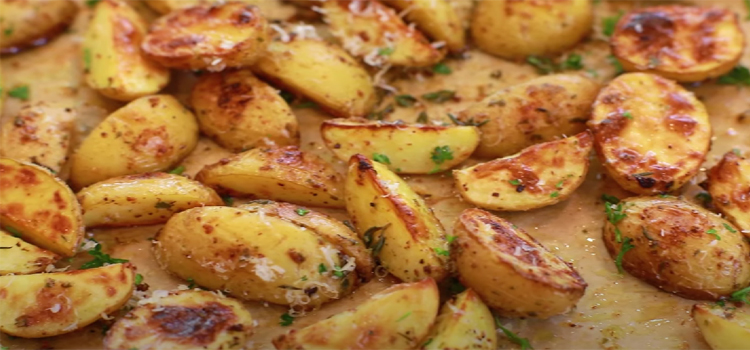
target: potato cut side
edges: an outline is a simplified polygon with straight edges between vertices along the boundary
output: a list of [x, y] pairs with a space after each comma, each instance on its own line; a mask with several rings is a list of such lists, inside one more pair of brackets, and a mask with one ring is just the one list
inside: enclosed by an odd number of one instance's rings
[[610, 40], [613, 53], [626, 71], [642, 71], [652, 73], [681, 82], [695, 82], [720, 76], [732, 70], [742, 57], [745, 39], [736, 14], [730, 10], [717, 7], [707, 7], [671, 5], [642, 8], [631, 11], [620, 19]]
[[750, 341], [750, 314], [746, 305], [739, 308], [735, 306], [729, 307], [723, 307], [713, 304], [696, 304], [692, 309], [692, 316], [701, 332], [703, 337], [713, 350], [724, 350], [741, 349], [746, 348]]
[[48, 337], [72, 332], [88, 325], [108, 314], [119, 310], [128, 300], [133, 292], [134, 278], [134, 267], [129, 264], [113, 264], [105, 267], [57, 273], [7, 276], [0, 276], [0, 314], [0, 331], [13, 336], [25, 338], [35, 338]]
[[44, 168], [6, 158], [0, 158], [0, 224], [6, 228], [11, 227], [22, 239], [39, 247], [67, 257], [75, 255], [79, 243], [83, 236], [84, 230], [81, 214], [81, 208], [70, 188]]
[[[220, 0], [145, 0], [146, 4], [155, 11], [163, 15], [181, 9], [197, 6], [222, 4], [224, 2]], [[236, 2], [247, 4], [257, 5], [263, 9], [262, 4], [267, 0], [232, 0]]]
[[176, 10], [158, 19], [152, 24], [149, 32], [143, 40], [142, 48], [146, 56], [166, 67], [182, 69], [206, 69], [210, 71], [220, 71], [227, 67], [239, 67], [251, 65], [260, 57], [269, 42], [267, 21], [256, 6], [235, 2], [228, 2], [223, 4], [195, 6]]
[[65, 0], [45, 2], [45, 6], [39, 6], [38, 1], [28, 0], [0, 1], [0, 9], [3, 19], [0, 23], [0, 30], [3, 34], [0, 43], [0, 54], [16, 53], [25, 49], [45, 44], [63, 32], [73, 21], [79, 9], [75, 1]]
[[406, 11], [406, 19], [417, 24], [418, 28], [428, 36], [438, 42], [442, 41], [449, 50], [454, 53], [463, 51], [466, 47], [465, 29], [458, 14], [451, 4], [449, 0], [386, 0], [384, 3], [393, 7], [400, 11]]
[[719, 211], [725, 215], [729, 221], [733, 222], [747, 237], [750, 237], [750, 160], [743, 158], [732, 152], [728, 152], [723, 157], [721, 161], [707, 172], [708, 177], [707, 188], [713, 199], [713, 203]]
[[193, 349], [197, 348], [215, 350], [245, 349], [247, 341], [252, 334], [254, 326], [252, 316], [241, 303], [233, 299], [219, 296], [212, 292], [193, 290], [172, 292], [162, 297], [152, 297], [115, 322], [108, 332], [104, 340], [104, 349], [137, 349], [141, 350], [158, 349]]
[[392, 172], [384, 165], [358, 154], [351, 157], [345, 186], [346, 192], [346, 208], [364, 242], [386, 270], [403, 281], [408, 282], [418, 281], [430, 277], [439, 281], [447, 276], [450, 252], [445, 236], [444, 228], [424, 201], [405, 181]]
[[53, 264], [60, 259], [59, 255], [54, 253], [37, 247], [28, 243], [8, 232], [0, 230], [0, 255], [3, 257], [0, 260], [0, 275], [13, 274], [18, 275], [38, 273], [45, 270], [48, 265]]
[[439, 306], [439, 294], [435, 280], [426, 279], [419, 282], [397, 284], [375, 295], [354, 309], [340, 313], [301, 329], [289, 331], [273, 340], [274, 346], [279, 349], [412, 349], [417, 347], [427, 334], [437, 315]]
[[535, 209], [554, 204], [567, 199], [583, 182], [589, 169], [589, 155], [593, 146], [593, 136], [588, 130], [575, 136], [532, 146], [513, 156], [498, 159], [453, 172], [457, 190], [466, 201], [485, 209], [510, 211]]
[[333, 34], [352, 55], [363, 58], [364, 62], [372, 66], [393, 65], [411, 67], [422, 67], [436, 64], [444, 57], [445, 52], [434, 48], [424, 36], [414, 28], [407, 25], [394, 10], [385, 6], [377, 0], [332, 0], [322, 3], [324, 19], [330, 26]]
[[295, 204], [328, 207], [344, 207], [342, 178], [330, 165], [314, 154], [301, 151], [295, 145], [281, 148], [269, 149], [255, 149], [241, 153], [205, 167], [196, 175], [196, 179], [220, 192], [234, 195], [291, 202]]
[[175, 213], [195, 207], [223, 205], [222, 199], [211, 189], [196, 181], [191, 180], [183, 176], [163, 173], [146, 173], [108, 179], [85, 188], [78, 193], [77, 197], [83, 211], [83, 220], [86, 227], [104, 226], [109, 227], [141, 225], [164, 223]]
[[546, 318], [565, 313], [574, 307], [585, 291], [587, 285], [574, 268], [550, 252], [526, 232], [507, 221], [480, 209], [466, 209], [461, 214], [455, 224], [454, 233], [457, 237], [454, 257], [460, 280], [464, 285], [476, 291], [489, 306], [505, 317], [527, 317]]
[[423, 343], [422, 349], [446, 349], [467, 350], [474, 349], [493, 350], [497, 349], [497, 334], [492, 313], [472, 289], [467, 290], [449, 300], [443, 305], [434, 325]]
[[629, 191], [640, 194], [655, 194], [677, 190], [697, 173], [709, 149], [712, 132], [707, 111], [701, 102], [690, 92], [670, 80], [647, 73], [628, 73], [615, 78], [600, 92], [594, 104], [592, 118], [588, 123], [595, 136], [597, 154], [608, 172], [619, 185]]
[[[336, 119], [324, 121], [321, 127], [321, 134], [326, 145], [339, 159], [348, 160], [352, 155], [363, 154], [388, 166], [389, 169], [398, 173], [411, 174], [430, 174], [450, 169], [469, 158], [478, 145], [480, 136], [478, 129], [472, 126], [459, 126], [407, 125], [401, 122], [395, 123], [357, 119]], [[450, 154], [444, 158], [434, 159], [436, 153]]]

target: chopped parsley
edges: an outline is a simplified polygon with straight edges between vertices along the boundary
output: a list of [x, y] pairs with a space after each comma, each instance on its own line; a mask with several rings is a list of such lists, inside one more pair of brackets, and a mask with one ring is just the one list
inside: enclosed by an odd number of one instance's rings
[[717, 230], [712, 228], [712, 229], [707, 230], [706, 233], [713, 236], [719, 241], [721, 240], [721, 237], [718, 235]]
[[695, 195], [695, 199], [701, 202], [704, 206], [709, 204], [712, 200], [712, 196], [707, 192], [701, 192]]
[[143, 281], [143, 276], [140, 274], [136, 274], [134, 281], [135, 284], [138, 285], [142, 283]]
[[193, 289], [197, 287], [197, 285], [194, 280], [193, 278], [188, 278], [187, 281], [189, 283], [188, 285], [188, 289]]
[[465, 121], [458, 120], [456, 116], [448, 112], [448, 116], [451, 121], [455, 124], [461, 126], [471, 126], [480, 127], [486, 124], [491, 120], [487, 119], [481, 122], [475, 122], [473, 117]]
[[399, 318], [396, 322], [398, 322], [402, 321], [410, 316], [413, 313], [410, 311], [406, 313]]
[[583, 64], [582, 55], [573, 53], [569, 55], [560, 65], [561, 70], [580, 70], [584, 68]]
[[322, 274], [328, 271], [327, 267], [322, 263], [320, 263], [318, 267], [318, 270], [320, 274]]
[[741, 151], [741, 150], [737, 148], [733, 148], [732, 151], [735, 155], [740, 156], [742, 156]]
[[100, 267], [111, 264], [125, 263], [129, 260], [113, 258], [109, 255], [102, 252], [102, 246], [97, 242], [95, 247], [87, 252], [90, 255], [94, 257], [94, 260], [84, 263], [79, 269], [89, 269], [93, 268]]
[[622, 266], [622, 263], [624, 256], [627, 252], [635, 247], [632, 243], [632, 239], [628, 237], [627, 237], [623, 243], [620, 251], [617, 256], [615, 260], [615, 263], [617, 267], [619, 273], [621, 274], [625, 271], [624, 270]]
[[521, 184], [523, 182], [519, 179], [513, 179], [515, 180], [511, 180], [508, 182], [512, 185], [517, 186]]
[[348, 227], [351, 231], [356, 233], [357, 231], [353, 224], [348, 220], [344, 220], [343, 223], [343, 224]]
[[448, 282], [448, 289], [450, 294], [453, 295], [461, 293], [465, 291], [466, 287], [455, 277], [451, 277], [447, 282]]
[[96, 4], [100, 2], [102, 0], [86, 0], [86, 4], [89, 8], [93, 8]]
[[648, 240], [651, 241], [657, 241], [652, 237], [651, 237], [647, 230], [644, 226], [641, 226], [643, 236]]
[[310, 212], [310, 210], [303, 208], [298, 208], [294, 211], [300, 216], [304, 216]]
[[445, 161], [454, 159], [452, 152], [448, 146], [436, 146], [431, 155], [432, 161], [436, 164], [434, 169], [429, 173], [434, 173], [440, 171], [440, 165], [444, 163]]
[[171, 209], [171, 208], [173, 205], [173, 203], [163, 202], [165, 201], [160, 201], [156, 203], [155, 208], [160, 209]]
[[615, 75], [623, 74], [624, 70], [624, 69], [622, 65], [617, 59], [614, 55], [610, 55], [606, 58], [615, 69]]
[[455, 91], [451, 90], [441, 90], [437, 91], [423, 94], [421, 98], [437, 103], [442, 103], [450, 100], [455, 97]]
[[750, 287], [746, 287], [731, 294], [731, 299], [729, 300], [750, 304], [750, 300], [748, 299], [748, 295], [750, 292]]
[[547, 74], [552, 73], [557, 71], [557, 68], [554, 62], [550, 58], [541, 56], [532, 55], [527, 57], [526, 62], [533, 66], [537, 71], [538, 73], [543, 74]]
[[606, 17], [602, 19], [602, 33], [606, 36], [610, 36], [614, 33], [617, 24], [621, 17], [623, 16], [624, 12], [620, 11], [617, 15], [611, 16]]
[[748, 12], [748, 13], [745, 19], [746, 21], [750, 21], [750, 0], [744, 0], [744, 4]]
[[746, 66], [739, 65], [734, 67], [730, 72], [718, 78], [718, 83], [724, 85], [743, 85], [750, 86], [750, 71]]
[[564, 180], [560, 180], [556, 185], [555, 187], [558, 189], [562, 189], [564, 184]]
[[84, 48], [83, 53], [84, 67], [86, 71], [90, 71], [91, 64], [92, 60], [91, 52], [88, 48]]
[[397, 105], [403, 107], [410, 107], [414, 105], [417, 101], [417, 99], [411, 95], [405, 94], [401, 94], [403, 95], [396, 95], [394, 99]]
[[13, 236], [17, 238], [21, 237], [22, 236], [21, 232], [14, 228], [9, 226], [5, 226], [2, 228]]
[[448, 250], [444, 249], [437, 247], [439, 248], [434, 248], [435, 253], [438, 255], [445, 256], [449, 256], [450, 254], [450, 252]]
[[634, 119], [630, 111], [624, 111], [621, 115], [626, 118], [632, 120]]
[[426, 112], [422, 111], [418, 116], [417, 120], [415, 121], [418, 123], [424, 124], [429, 122], [429, 117]]
[[289, 313], [285, 313], [281, 315], [279, 325], [284, 326], [290, 326], [294, 321], [294, 317], [288, 314]]
[[182, 175], [185, 170], [185, 167], [181, 165], [169, 171], [169, 174]]
[[433, 339], [434, 340], [433, 338], [429, 338], [428, 340], [424, 342], [421, 346], [423, 348], [427, 346], [432, 343]]
[[221, 197], [226, 206], [232, 206], [234, 202], [234, 198], [228, 195], [226, 195]]
[[384, 155], [385, 154], [374, 153], [373, 156], [373, 160], [382, 164], [390, 165], [391, 163], [388, 156]]
[[736, 231], [735, 229], [731, 227], [732, 226], [726, 223], [723, 223], [723, 225], [726, 229], [732, 233], [737, 233], [737, 229]]
[[378, 55], [381, 56], [387, 56], [391, 55], [394, 51], [394, 48], [390, 47], [384, 47], [378, 49]]
[[[363, 239], [364, 243], [367, 248], [372, 248], [372, 253], [375, 257], [379, 254], [385, 242], [384, 231], [391, 225], [389, 223], [383, 226], [374, 226], [369, 228], [365, 231], [363, 235]], [[383, 231], [379, 237], [377, 242], [374, 242], [374, 234], [379, 231]]]
[[[451, 68], [446, 65], [445, 63], [441, 62], [432, 67], [432, 71], [435, 73], [444, 75], [448, 75], [452, 73], [452, 72]], [[749, 1], [750, 1], [750, 0], [746, 0]]]
[[28, 85], [23, 85], [12, 89], [8, 91], [8, 96], [20, 99], [25, 101], [29, 99], [29, 89]]
[[338, 278], [343, 278], [347, 275], [346, 274], [340, 267], [336, 266], [334, 266], [334, 268], [332, 272], [333, 276], [337, 277]]
[[502, 326], [498, 317], [495, 315], [495, 323], [497, 327], [501, 329], [501, 330], [509, 340], [518, 345], [521, 346], [521, 350], [534, 349], [527, 338], [522, 338], [518, 336], [518, 335]]
[[287, 91], [280, 91], [279, 94], [285, 101], [288, 105], [289, 104], [293, 102], [295, 98], [294, 94], [291, 93]]
[[392, 113], [395, 109], [393, 105], [394, 104], [389, 104], [381, 110], [379, 111], [374, 111], [372, 112], [367, 115], [367, 119], [372, 120], [383, 120], [388, 114]]
[[627, 215], [623, 211], [623, 204], [619, 203], [615, 204], [605, 200], [605, 211], [608, 221], [614, 226], [615, 232], [616, 241], [621, 244], [622, 240], [622, 236], [621, 232], [617, 226], [618, 223], [624, 219]]
[[559, 197], [559, 193], [560, 192], [556, 191], [550, 194], [550, 198], [555, 198]]
[[10, 36], [13, 32], [14, 31], [13, 28], [5, 28], [3, 32], [5, 36]]
[[447, 236], [447, 242], [450, 244], [454, 242], [457, 238], [458, 237], [454, 235], [451, 235]]
[[312, 108], [314, 109], [318, 107], [316, 103], [311, 101], [305, 101], [300, 103], [295, 106], [297, 108], [303, 109], [308, 108]]

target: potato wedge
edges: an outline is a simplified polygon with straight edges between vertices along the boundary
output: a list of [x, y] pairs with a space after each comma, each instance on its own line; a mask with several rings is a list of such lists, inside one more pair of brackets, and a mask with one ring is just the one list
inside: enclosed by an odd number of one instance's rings
[[307, 97], [327, 112], [335, 116], [344, 118], [353, 117], [364, 117], [373, 109], [377, 101], [377, 96], [370, 77], [362, 65], [341, 48], [333, 44], [313, 39], [302, 39], [298, 37], [287, 41], [275, 41], [269, 44], [266, 52], [252, 68], [255, 73], [274, 84], [297, 94]]
[[36, 105], [23, 107], [14, 118], [9, 118], [0, 130], [0, 157], [6, 157], [20, 161], [33, 163], [47, 168], [56, 173], [60, 173], [67, 159], [75, 120], [75, 114], [71, 109], [48, 106], [41, 103]]
[[0, 309], [0, 331], [13, 336], [25, 338], [33, 338], [48, 337], [72, 332], [93, 323], [104, 315], [116, 311], [126, 303], [132, 294], [135, 275], [133, 266], [129, 264], [115, 264], [99, 268], [47, 274], [19, 275], [0, 276], [0, 304], [6, 305]]
[[52, 175], [48, 170], [38, 166], [5, 158], [0, 158], [0, 224], [6, 227], [10, 227], [19, 233], [22, 239], [39, 247], [67, 257], [75, 255], [78, 245], [83, 237], [84, 231], [81, 215], [81, 208], [70, 188], [63, 182]]
[[0, 44], [0, 54], [16, 53], [27, 48], [43, 45], [64, 31], [72, 22], [79, 8], [74, 1], [66, 0], [44, 2], [44, 6], [40, 6], [37, 0], [7, 0], [0, 2], [0, 12], [2, 16], [0, 23], [0, 30], [3, 34]]
[[427, 39], [416, 29], [407, 25], [394, 10], [385, 6], [376, 0], [330, 0], [322, 4], [324, 20], [330, 25], [333, 36], [342, 42], [344, 48], [354, 56], [363, 58], [364, 62], [372, 66], [380, 66], [391, 65], [411, 67], [424, 67], [436, 64], [445, 56], [445, 52], [433, 47]]
[[212, 6], [202, 5], [176, 10], [158, 19], [152, 24], [149, 32], [143, 40], [142, 48], [146, 56], [166, 67], [182, 69], [220, 71], [227, 67], [239, 67], [251, 65], [259, 58], [268, 44], [267, 21], [256, 6], [235, 2], [229, 2]]
[[[551, 141], [565, 135], [573, 135], [584, 131], [591, 111], [591, 107], [599, 90], [599, 84], [580, 75], [559, 74], [540, 77], [499, 91], [474, 104], [459, 114], [458, 119], [467, 124], [480, 125], [481, 141], [475, 153], [478, 157], [497, 158], [514, 154], [529, 146], [542, 142]], [[487, 2], [501, 2], [492, 0]]]
[[[615, 78], [600, 92], [593, 107], [592, 117], [588, 124], [595, 136], [595, 145], [599, 158], [615, 181], [626, 190], [639, 194], [656, 194], [677, 190], [697, 173], [709, 149], [712, 130], [706, 109], [693, 93], [668, 79], [646, 73], [628, 73]], [[657, 134], [661, 137], [651, 137]]]
[[463, 51], [466, 47], [465, 29], [458, 14], [451, 4], [449, 0], [385, 0], [384, 3], [397, 9], [399, 12], [406, 11], [406, 19], [410, 22], [416, 23], [420, 30], [433, 39], [438, 42], [442, 41], [451, 52], [456, 53]]
[[414, 349], [427, 334], [437, 315], [439, 306], [439, 293], [435, 281], [429, 278], [418, 282], [397, 284], [377, 294], [355, 308], [338, 314], [301, 329], [289, 331], [273, 340], [274, 346], [278, 349]]
[[[321, 131], [322, 137], [326, 145], [339, 159], [348, 160], [352, 155], [360, 153], [377, 159], [391, 170], [402, 174], [428, 174], [448, 170], [469, 158], [479, 143], [480, 135], [477, 128], [472, 126], [459, 126], [407, 125], [401, 122], [392, 123], [362, 119], [335, 119], [322, 122]], [[436, 148], [447, 149], [450, 154], [450, 159], [438, 159], [439, 163], [432, 159]]]
[[443, 227], [434, 214], [421, 197], [413, 191], [407, 183], [392, 172], [384, 165], [358, 154], [351, 157], [345, 183], [346, 203], [347, 211], [364, 242], [387, 271], [405, 282], [414, 282], [429, 277], [439, 281], [448, 275], [448, 258], [450, 254]]
[[170, 169], [177, 164], [193, 150], [198, 140], [198, 126], [193, 114], [170, 95], [156, 95], [139, 98], [111, 114], [96, 127], [82, 143], [72, 158], [71, 173], [71, 182], [74, 188], [78, 189], [112, 177]]
[[533, 55], [549, 55], [559, 53], [573, 46], [586, 36], [591, 30], [593, 19], [593, 10], [591, 0], [536, 1], [494, 0], [476, 2], [471, 21], [471, 34], [476, 45], [482, 50], [499, 57], [515, 59]]
[[750, 316], [746, 304], [739, 308], [735, 307], [723, 307], [713, 304], [695, 304], [692, 310], [692, 316], [706, 341], [713, 350], [721, 350], [744, 349], [750, 342]]
[[211, 189], [196, 181], [191, 180], [183, 176], [163, 173], [144, 173], [113, 178], [96, 183], [78, 192], [77, 197], [83, 211], [83, 221], [86, 227], [108, 227], [146, 225], [164, 223], [175, 213], [195, 207], [224, 205], [222, 199]]
[[172, 292], [160, 298], [153, 297], [144, 304], [137, 307], [115, 322], [109, 330], [104, 340], [104, 349], [137, 349], [141, 350], [160, 349], [193, 349], [198, 348], [215, 350], [244, 349], [248, 338], [252, 335], [254, 326], [252, 316], [241, 303], [233, 299], [219, 296], [212, 292], [193, 290]]
[[[225, 1], [219, 0], [145, 0], [146, 4], [155, 11], [163, 15], [177, 10], [195, 6], [220, 4]], [[262, 0], [233, 0], [231, 1], [260, 6], [263, 13], [265, 13], [263, 3], [272, 3], [272, 1]]]
[[26, 274], [31, 274], [44, 271], [47, 266], [54, 263], [61, 258], [59, 255], [54, 253], [37, 247], [28, 243], [6, 231], [0, 230], [0, 250], [2, 257], [0, 260], [0, 275], [13, 274], [19, 275]]
[[140, 97], [157, 93], [168, 84], [170, 77], [169, 70], [145, 58], [141, 53], [141, 43], [147, 32], [147, 23], [139, 14], [124, 1], [116, 0], [102, 0], [95, 6], [92, 18], [85, 32], [83, 46], [84, 78], [89, 87], [93, 88], [106, 97], [122, 101], [130, 101]]
[[157, 235], [153, 246], [155, 255], [162, 267], [184, 279], [192, 279], [196, 283], [209, 289], [226, 291], [238, 298], [261, 301], [290, 306], [296, 309], [316, 308], [326, 302], [339, 298], [352, 291], [356, 281], [355, 260], [347, 256], [341, 251], [309, 230], [281, 218], [236, 208], [216, 207], [194, 208], [174, 215]]
[[681, 82], [695, 82], [720, 76], [732, 70], [741, 59], [745, 40], [736, 12], [723, 8], [673, 5], [642, 8], [631, 11], [620, 19], [610, 40], [613, 53], [626, 71], [640, 71], [652, 73]]
[[584, 182], [589, 166], [589, 155], [593, 147], [593, 136], [588, 130], [577, 135], [557, 141], [548, 142], [532, 146], [515, 155], [480, 164], [453, 172], [457, 190], [466, 201], [484, 209], [512, 211], [536, 209], [566, 200]]
[[258, 200], [236, 207], [253, 212], [257, 212], [267, 216], [277, 217], [309, 230], [335, 247], [346, 255], [355, 259], [356, 265], [355, 270], [361, 279], [368, 280], [372, 278], [375, 265], [369, 250], [355, 232], [343, 223], [325, 214], [292, 204], [262, 200]]
[[584, 293], [587, 285], [574, 268], [550, 252], [526, 232], [507, 221], [482, 210], [470, 208], [463, 211], [457, 220], [453, 231], [456, 236], [454, 257], [460, 280], [464, 285], [476, 291], [488, 305], [504, 317], [528, 317], [545, 318], [564, 313], [573, 308]]
[[328, 164], [314, 154], [301, 151], [295, 145], [281, 148], [269, 149], [255, 149], [241, 153], [205, 167], [196, 175], [196, 179], [222, 193], [227, 193], [238, 196], [250, 196], [255, 198], [285, 201], [302, 205], [329, 207], [344, 207], [342, 177]]
[[275, 89], [257, 78], [248, 70], [236, 70], [202, 75], [192, 90], [191, 103], [195, 111], [201, 131], [223, 147], [235, 152], [239, 152], [256, 147], [277, 145], [282, 146], [299, 144], [299, 132], [297, 120], [284, 100]]
[[476, 349], [493, 350], [497, 349], [497, 335], [493, 315], [477, 294], [471, 288], [467, 290], [449, 300], [443, 305], [434, 325], [420, 349], [448, 349], [465, 350]]
[[725, 215], [727, 219], [736, 225], [742, 232], [746, 236], [750, 238], [750, 160], [743, 158], [732, 152], [728, 152], [723, 156], [722, 160], [707, 172], [708, 179], [707, 184], [707, 189], [713, 199], [713, 203], [720, 212]]
[[750, 246], [729, 222], [699, 206], [673, 198], [647, 197], [634, 197], [621, 201], [618, 205], [610, 204], [611, 217], [618, 216], [620, 220], [607, 220], [603, 232], [604, 243], [611, 256], [621, 263], [622, 269], [634, 276], [663, 290], [685, 298], [713, 300], [728, 296], [734, 291], [750, 285]]

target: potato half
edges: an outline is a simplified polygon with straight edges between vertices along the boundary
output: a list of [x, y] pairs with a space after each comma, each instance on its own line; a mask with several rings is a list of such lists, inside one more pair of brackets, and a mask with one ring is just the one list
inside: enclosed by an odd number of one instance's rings
[[640, 194], [655, 194], [677, 190], [697, 173], [709, 149], [712, 130], [706, 109], [693, 93], [670, 80], [647, 73], [628, 73], [615, 78], [600, 92], [594, 104], [592, 118], [588, 123], [595, 136], [597, 154], [608, 172], [619, 185], [629, 191]]
[[466, 49], [466, 40], [465, 29], [457, 12], [452, 5], [452, 2], [448, 0], [385, 0], [384, 3], [395, 8], [399, 11], [406, 11], [406, 19], [410, 22], [416, 23], [420, 30], [433, 39], [438, 42], [442, 41], [449, 50], [454, 53], [460, 52]]
[[175, 166], [194, 149], [198, 140], [198, 126], [193, 114], [170, 95], [154, 95], [140, 98], [115, 111], [102, 121], [84, 140], [72, 158], [71, 175], [71, 184], [77, 189], [117, 176], [167, 170]]
[[497, 350], [497, 333], [492, 313], [472, 289], [468, 289], [449, 300], [443, 305], [434, 325], [420, 349], [432, 349], [436, 350], [443, 349], [468, 350], [472, 349]]
[[[591, 112], [591, 106], [595, 99], [600, 87], [598, 83], [579, 75], [558, 74], [536, 78], [524, 83], [501, 90], [472, 105], [458, 115], [458, 119], [465, 123], [480, 125], [481, 140], [476, 152], [477, 157], [496, 158], [514, 154], [529, 146], [542, 142], [551, 141], [566, 135], [573, 135], [584, 131]], [[494, 0], [486, 2], [500, 2]]]
[[480, 164], [453, 172], [457, 190], [465, 200], [479, 207], [491, 210], [529, 210], [555, 204], [566, 199], [583, 183], [589, 168], [589, 155], [593, 147], [593, 136], [588, 130], [575, 136], [532, 146], [515, 155]]
[[673, 198], [647, 197], [632, 197], [608, 208], [614, 213], [624, 217], [615, 224], [607, 219], [603, 232], [604, 243], [612, 257], [620, 261], [623, 269], [633, 275], [665, 291], [690, 299], [706, 299], [713, 300], [730, 295], [734, 291], [750, 285], [750, 246], [739, 232], [725, 220], [701, 207]]
[[386, 270], [403, 281], [410, 282], [417, 281], [430, 277], [440, 281], [448, 275], [448, 258], [450, 254], [443, 227], [434, 214], [421, 197], [413, 191], [407, 183], [392, 172], [384, 165], [358, 154], [351, 157], [345, 185], [346, 193], [346, 208], [364, 242]]
[[355, 308], [338, 314], [301, 329], [292, 330], [274, 339], [273, 344], [278, 349], [415, 349], [428, 333], [438, 312], [439, 304], [439, 292], [433, 279], [426, 279], [419, 282], [397, 284], [375, 295]]
[[45, 44], [64, 31], [73, 21], [78, 10], [76, 3], [70, 0], [48, 1], [42, 7], [37, 0], [5, 0], [0, 2], [0, 13], [2, 13], [2, 21], [0, 21], [0, 30], [3, 36], [0, 42], [0, 54], [16, 53], [24, 49]]
[[2, 257], [0, 260], [0, 275], [13, 274], [19, 275], [37, 273], [45, 270], [48, 265], [53, 264], [60, 259], [59, 255], [54, 253], [37, 247], [28, 243], [6, 231], [0, 230], [0, 250]]
[[6, 158], [0, 158], [0, 223], [7, 228], [10, 227], [19, 234], [22, 239], [42, 248], [67, 257], [74, 256], [84, 233], [84, 227], [82, 223], [81, 208], [70, 188], [63, 182], [51, 174], [48, 170], [38, 166], [20, 162]]
[[703, 304], [695, 304], [692, 310], [692, 316], [706, 341], [713, 350], [724, 350], [745, 349], [750, 343], [750, 314], [746, 305], [739, 308], [735, 306], [731, 307], [722, 307], [717, 305]]
[[[164, 15], [179, 9], [197, 6], [219, 4], [225, 2], [221, 0], [145, 0], [147, 5], [160, 14]], [[257, 5], [263, 9], [263, 3], [275, 3], [275, 2], [264, 0], [231, 0], [233, 1], [248, 4], [252, 4]]]
[[476, 291], [488, 305], [504, 317], [527, 317], [548, 318], [552, 316], [565, 313], [574, 307], [585, 291], [587, 285], [574, 268], [550, 252], [526, 232], [507, 221], [482, 210], [472, 208], [463, 211], [456, 222], [454, 232], [457, 237], [454, 257], [460, 280], [464, 285]]
[[708, 177], [707, 188], [713, 199], [713, 203], [719, 211], [726, 216], [728, 220], [734, 223], [746, 236], [750, 237], [750, 160], [743, 158], [732, 152], [728, 152], [723, 156], [722, 160], [707, 172]]
[[626, 71], [644, 71], [682, 82], [694, 82], [720, 76], [732, 70], [741, 59], [745, 40], [736, 13], [726, 8], [671, 5], [642, 8], [630, 12], [620, 19], [610, 40], [613, 53]]
[[120, 309], [132, 295], [134, 284], [134, 267], [129, 264], [115, 264], [100, 268], [44, 274], [0, 276], [0, 314], [0, 331], [13, 336], [25, 338], [33, 338], [48, 337], [72, 332], [82, 328], [111, 313]]
[[[448, 170], [469, 158], [479, 143], [480, 134], [477, 128], [472, 126], [440, 126], [416, 124], [408, 125], [401, 122], [394, 123], [361, 119], [336, 119], [324, 121], [321, 127], [322, 137], [326, 145], [339, 159], [348, 160], [353, 154], [364, 154], [376, 159], [387, 165], [389, 169], [398, 173], [411, 174], [428, 174]], [[451, 159], [440, 159], [438, 163], [433, 158], [436, 152], [436, 148], [447, 149]]]
[[142, 48], [146, 56], [166, 67], [182, 69], [207, 69], [211, 71], [220, 71], [227, 67], [239, 67], [251, 65], [259, 58], [268, 44], [267, 21], [256, 6], [235, 2], [229, 2], [212, 6], [202, 5], [175, 10], [152, 23], [149, 33], [143, 40]]
[[248, 338], [252, 335], [254, 326], [252, 316], [241, 303], [233, 299], [219, 296], [211, 292], [195, 290], [172, 292], [161, 298], [153, 297], [144, 304], [137, 307], [115, 322], [109, 330], [104, 340], [104, 349], [137, 349], [141, 350], [160, 349], [194, 349], [198, 348], [213, 350], [245, 349]]

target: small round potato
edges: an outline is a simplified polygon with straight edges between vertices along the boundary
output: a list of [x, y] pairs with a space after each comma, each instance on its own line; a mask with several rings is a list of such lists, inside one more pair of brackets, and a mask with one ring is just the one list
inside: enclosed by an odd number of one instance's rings
[[623, 16], [618, 23], [610, 41], [613, 53], [626, 71], [642, 71], [654, 73], [681, 82], [689, 82], [700, 81], [722, 75], [732, 70], [741, 58], [744, 46], [744, 35], [738, 21], [737, 14], [727, 9], [708, 7], [700, 7], [672, 5], [638, 9]]
[[743, 235], [727, 221], [701, 207], [673, 198], [647, 197], [635, 197], [621, 201], [618, 205], [611, 204], [608, 211], [613, 213], [606, 221], [603, 233], [604, 243], [611, 256], [621, 263], [623, 270], [663, 290], [690, 299], [718, 299], [750, 284], [750, 245], [743, 239]]
[[74, 19], [79, 8], [74, 1], [69, 0], [47, 1], [41, 2], [37, 0], [2, 0], [0, 4], [0, 34], [2, 38], [0, 42], [0, 53], [5, 54], [18, 52], [26, 48], [43, 45], [66, 29]]

